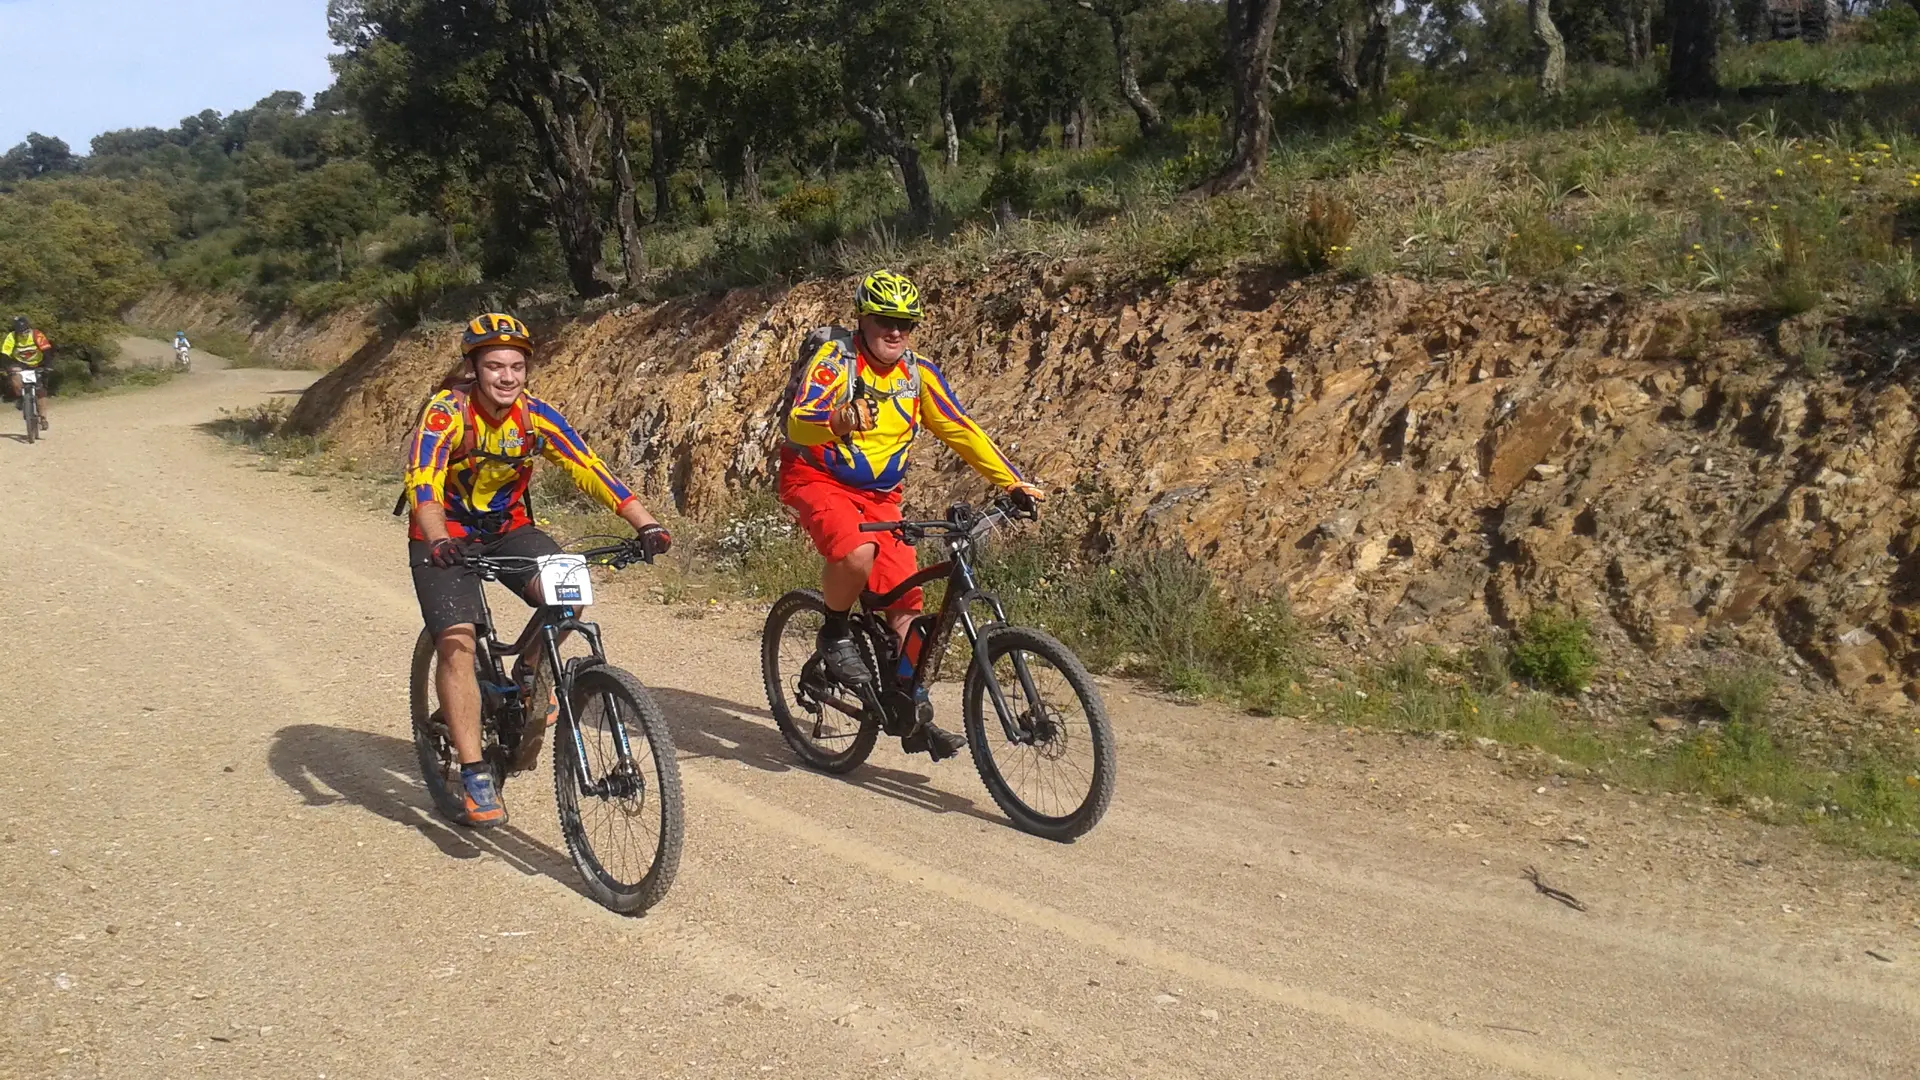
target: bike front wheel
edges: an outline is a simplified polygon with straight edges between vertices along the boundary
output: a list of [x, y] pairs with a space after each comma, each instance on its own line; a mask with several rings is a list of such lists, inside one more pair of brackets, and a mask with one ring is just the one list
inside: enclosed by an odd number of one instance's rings
[[763, 677], [771, 713], [785, 741], [807, 765], [833, 774], [844, 774], [862, 765], [874, 749], [880, 726], [879, 719], [868, 714], [860, 698], [827, 676], [815, 642], [828, 608], [817, 590], [805, 589], [786, 593], [771, 609], [762, 636]]
[[26, 441], [31, 444], [38, 441], [39, 433], [38, 396], [33, 385], [27, 385], [24, 389], [21, 410], [25, 420], [26, 430]]
[[[1114, 785], [1115, 743], [1104, 707], [1083, 664], [1061, 643], [1040, 631], [1011, 626], [992, 629], [979, 641], [979, 651], [968, 671], [963, 693], [964, 723], [974, 763], [991, 797], [1019, 829], [1044, 838], [1068, 843], [1096, 826], [1110, 804]], [[1017, 738], [1009, 739], [990, 691], [989, 677], [1005, 703]]]
[[570, 687], [572, 722], [561, 720], [553, 748], [555, 791], [563, 837], [589, 894], [605, 907], [626, 915], [646, 911], [666, 895], [677, 873], [684, 836], [683, 798], [673, 742], [666, 721], [642, 684], [628, 672], [610, 666], [596, 665], [579, 670]]

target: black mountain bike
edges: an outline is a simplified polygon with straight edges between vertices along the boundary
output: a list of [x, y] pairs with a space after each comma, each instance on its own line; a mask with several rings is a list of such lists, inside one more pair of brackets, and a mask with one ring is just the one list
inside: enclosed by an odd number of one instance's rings
[[[1019, 829], [1049, 839], [1068, 842], [1093, 829], [1110, 804], [1114, 782], [1115, 744], [1102, 702], [1084, 665], [1059, 641], [1035, 629], [1009, 625], [999, 599], [978, 587], [972, 560], [988, 533], [1005, 522], [1031, 516], [1004, 498], [983, 509], [956, 504], [943, 521], [862, 524], [862, 532], [897, 531], [911, 544], [931, 536], [946, 545], [948, 560], [920, 571], [887, 595], [864, 594], [854, 617], [855, 638], [869, 666], [869, 682], [851, 687], [836, 680], [817, 651], [816, 636], [827, 612], [822, 594], [811, 589], [789, 592], [773, 605], [763, 633], [763, 674], [772, 714], [784, 738], [804, 763], [829, 773], [848, 773], [866, 761], [881, 731], [900, 737], [933, 716], [928, 691], [938, 677], [954, 627], [959, 625], [972, 649], [962, 692], [964, 726], [974, 763], [991, 797]], [[910, 589], [943, 577], [948, 581], [940, 611], [917, 618], [903, 648], [882, 614]], [[984, 623], [975, 620], [975, 604], [984, 604], [993, 617]]]
[[[502, 791], [509, 774], [533, 768], [545, 735], [547, 710], [558, 707], [552, 768], [559, 821], [570, 855], [592, 897], [613, 911], [638, 914], [664, 897], [676, 875], [683, 842], [683, 800], [674, 746], [666, 721], [643, 685], [631, 674], [606, 662], [597, 625], [580, 619], [576, 607], [562, 603], [537, 608], [517, 640], [505, 645], [496, 636], [489, 611], [476, 631], [476, 671], [482, 695], [482, 751]], [[465, 816], [460, 766], [438, 703], [434, 671], [437, 655], [432, 636], [423, 630], [413, 653], [410, 695], [413, 739], [424, 781], [439, 812], [455, 821]], [[592, 564], [621, 568], [648, 558], [633, 541], [576, 553]], [[504, 571], [524, 571], [545, 561], [521, 557], [470, 557], [465, 564], [490, 581]], [[560, 646], [565, 635], [579, 635], [589, 654], [562, 659]], [[566, 581], [575, 587], [587, 569], [578, 563]], [[559, 598], [579, 600], [563, 582]], [[508, 657], [515, 658], [510, 676], [501, 666]]]
[[22, 391], [19, 406], [26, 425], [26, 442], [35, 443], [40, 436], [40, 420], [39, 403], [40, 395], [45, 392], [42, 387], [43, 372], [36, 368], [23, 367], [18, 370]]

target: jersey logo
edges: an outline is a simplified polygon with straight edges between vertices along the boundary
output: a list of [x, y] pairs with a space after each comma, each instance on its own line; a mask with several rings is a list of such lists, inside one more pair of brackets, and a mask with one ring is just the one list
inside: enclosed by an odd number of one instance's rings
[[523, 441], [520, 433], [516, 430], [505, 433], [503, 437], [503, 451], [509, 453], [516, 453], [522, 449]]
[[446, 431], [452, 424], [454, 417], [452, 408], [446, 404], [437, 402], [430, 407], [425, 418], [425, 427], [427, 431], [437, 434]]
[[813, 377], [813, 382], [823, 386], [831, 385], [839, 376], [839, 369], [830, 363], [822, 363], [817, 365]]

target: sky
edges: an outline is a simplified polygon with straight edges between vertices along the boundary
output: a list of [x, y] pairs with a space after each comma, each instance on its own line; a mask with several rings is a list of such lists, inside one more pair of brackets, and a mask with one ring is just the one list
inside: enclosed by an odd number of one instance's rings
[[0, 152], [34, 131], [64, 139], [78, 153], [85, 153], [93, 136], [105, 131], [144, 126], [172, 128], [184, 117], [210, 108], [226, 114], [249, 106], [273, 91], [287, 89], [311, 95], [330, 84], [325, 0], [0, 0], [0, 40], [6, 43], [8, 77], [0, 81]]

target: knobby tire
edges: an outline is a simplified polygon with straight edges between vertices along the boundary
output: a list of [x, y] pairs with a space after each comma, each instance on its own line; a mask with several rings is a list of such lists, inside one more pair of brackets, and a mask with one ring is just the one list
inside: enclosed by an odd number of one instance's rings
[[[606, 907], [621, 914], [638, 914], [657, 904], [667, 894], [677, 873], [684, 839], [684, 803], [673, 739], [664, 717], [641, 682], [623, 670], [600, 663], [580, 669], [570, 687], [573, 721], [563, 719], [556, 725], [552, 748], [555, 792], [561, 829], [570, 854], [590, 896]], [[610, 851], [595, 851], [593, 831], [582, 817], [582, 800], [612, 803], [612, 799], [584, 794], [576, 781], [575, 740], [581, 737], [575, 725], [595, 699], [614, 706], [613, 712], [626, 730], [636, 764], [652, 761], [652, 775], [643, 777], [642, 813], [651, 813], [656, 805], [660, 823], [657, 848], [645, 874], [631, 881], [605, 867]]]
[[[982, 635], [974, 663], [969, 666], [963, 693], [965, 731], [974, 763], [991, 797], [1018, 829], [1051, 840], [1068, 843], [1090, 831], [1106, 812], [1113, 794], [1116, 750], [1111, 727], [1091, 677], [1077, 657], [1059, 641], [1039, 631], [1024, 627], [998, 626]], [[1015, 651], [1042, 659], [1063, 677], [1076, 697], [1084, 717], [1092, 762], [1085, 795], [1073, 809], [1061, 814], [1046, 814], [1029, 805], [1014, 791], [993, 753], [993, 747], [1011, 748], [986, 688], [982, 668], [991, 672], [997, 662]], [[1011, 707], [1017, 708], [1025, 695], [1017, 681], [999, 680]], [[1030, 752], [1024, 746], [1012, 753]]]
[[[795, 693], [799, 671], [784, 671], [780, 648], [789, 623], [802, 613], [813, 612], [824, 617], [827, 609], [823, 596], [817, 590], [803, 589], [787, 593], [772, 607], [763, 631], [762, 650], [763, 679], [771, 713], [783, 737], [804, 764], [831, 774], [847, 774], [865, 762], [874, 748], [880, 731], [880, 718], [864, 714], [852, 739], [841, 745], [826, 746], [815, 739], [813, 716], [789, 697]], [[850, 723], [852, 719], [823, 706], [822, 710]]]

